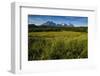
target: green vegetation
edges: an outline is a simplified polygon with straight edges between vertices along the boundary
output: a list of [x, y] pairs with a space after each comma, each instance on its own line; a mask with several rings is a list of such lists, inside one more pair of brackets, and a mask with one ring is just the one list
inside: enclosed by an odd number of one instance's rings
[[[34, 28], [34, 30], [32, 31], [33, 28], [29, 29], [28, 36], [28, 58], [29, 62], [31, 60], [44, 60], [59, 59], [72, 59], [87, 58], [88, 56], [88, 51], [87, 46], [88, 48], [88, 43], [87, 28], [77, 28], [77, 31], [75, 27], [75, 30], [73, 26], [71, 29], [70, 27], [70, 31], [68, 28], [61, 28], [63, 29], [59, 28], [57, 30], [57, 28], [53, 30], [50, 28], [51, 29], [47, 28], [47, 29], [45, 27], [45, 30], [42, 29], [42, 31], [38, 31], [41, 30], [40, 28], [36, 29], [38, 28]], [[49, 29], [49, 31], [47, 30], [48, 29]], [[60, 31], [57, 31], [58, 30]]]
[[55, 32], [60, 31], [69, 31], [82, 32], [87, 32], [87, 27], [58, 27], [46, 26], [41, 26], [29, 25], [29, 30], [27, 31], [32, 32], [45, 32], [43, 31], [47, 32], [52, 31], [57, 31]]

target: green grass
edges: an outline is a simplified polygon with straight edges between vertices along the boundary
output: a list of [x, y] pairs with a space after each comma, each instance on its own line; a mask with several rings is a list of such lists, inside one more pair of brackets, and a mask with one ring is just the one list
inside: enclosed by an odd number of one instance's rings
[[28, 35], [28, 60], [44, 60], [59, 59], [72, 59], [87, 58], [88, 56], [88, 50], [87, 45], [88, 47], [87, 43], [88, 45], [87, 41], [88, 43], [88, 38], [87, 34], [89, 33], [83, 32], [79, 32], [65, 31], [61, 31], [55, 32], [57, 31], [53, 32], [52, 31], [48, 32], [29, 32]]

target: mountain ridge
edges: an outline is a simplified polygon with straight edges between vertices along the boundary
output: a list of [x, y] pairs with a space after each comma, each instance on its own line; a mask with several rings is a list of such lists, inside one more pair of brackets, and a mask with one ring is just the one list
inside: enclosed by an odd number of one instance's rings
[[50, 21], [46, 21], [46, 22], [40, 25], [32, 24], [28, 24], [32, 26], [33, 25], [35, 27], [73, 27], [75, 26], [71, 23], [67, 24], [66, 23], [58, 24], [54, 23], [56, 22]]

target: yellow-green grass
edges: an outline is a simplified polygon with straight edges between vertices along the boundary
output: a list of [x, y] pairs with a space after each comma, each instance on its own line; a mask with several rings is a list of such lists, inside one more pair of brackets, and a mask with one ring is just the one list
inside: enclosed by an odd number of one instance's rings
[[87, 34], [89, 33], [84, 32], [80, 32], [64, 31], [60, 31], [58, 32], [29, 32], [28, 35], [28, 60], [42, 60], [57, 59], [73, 59], [86, 58], [88, 57], [88, 53], [87, 46], [88, 38]]

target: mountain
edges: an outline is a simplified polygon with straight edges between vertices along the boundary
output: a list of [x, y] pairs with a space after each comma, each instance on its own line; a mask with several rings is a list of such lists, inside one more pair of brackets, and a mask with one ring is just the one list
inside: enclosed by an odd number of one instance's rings
[[70, 27], [74, 27], [74, 25], [70, 23], [69, 24], [68, 26]]
[[53, 27], [74, 27], [74, 25], [70, 23], [68, 24], [64, 23], [60, 24], [56, 24], [56, 23], [52, 21], [48, 21], [40, 25], [30, 24], [29, 23], [29, 27], [37, 27], [35, 28], [42, 27], [46, 27], [44, 28]]
[[74, 25], [70, 23], [69, 24], [63, 23], [61, 24], [57, 24], [52, 21], [48, 21], [39, 26], [46, 27], [74, 27]]
[[57, 24], [52, 21], [48, 21], [44, 23], [40, 26], [54, 26], [52, 27], [57, 26], [55, 25]]

